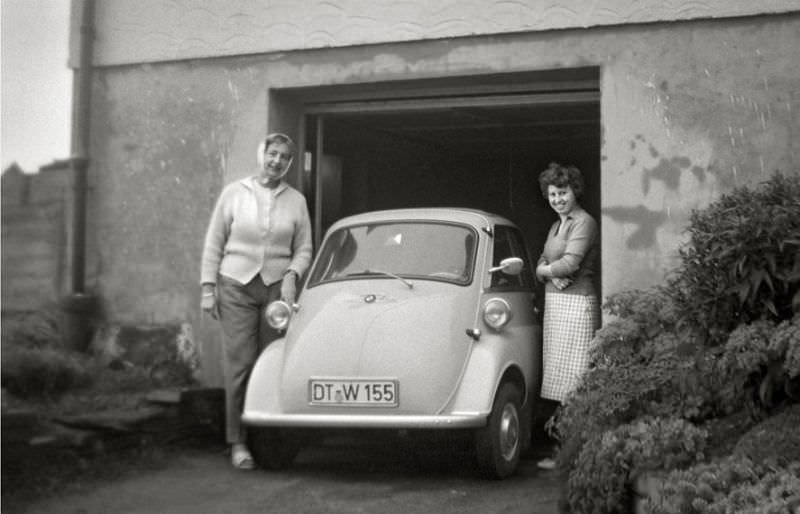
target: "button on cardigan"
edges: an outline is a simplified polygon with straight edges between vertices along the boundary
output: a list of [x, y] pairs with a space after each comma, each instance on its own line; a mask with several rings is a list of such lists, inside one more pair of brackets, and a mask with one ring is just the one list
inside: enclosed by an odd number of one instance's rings
[[[201, 283], [216, 283], [218, 274], [231, 278], [243, 284], [249, 283], [259, 273], [266, 286], [279, 281], [288, 270], [293, 270], [302, 276], [310, 265], [312, 253], [311, 224], [305, 199], [301, 193], [284, 182], [277, 187], [268, 212], [262, 212], [265, 207], [257, 198], [255, 187], [260, 187], [253, 176], [229, 184], [223, 190], [214, 208], [205, 238], [201, 266]], [[264, 223], [265, 218], [268, 222], [265, 230]]]

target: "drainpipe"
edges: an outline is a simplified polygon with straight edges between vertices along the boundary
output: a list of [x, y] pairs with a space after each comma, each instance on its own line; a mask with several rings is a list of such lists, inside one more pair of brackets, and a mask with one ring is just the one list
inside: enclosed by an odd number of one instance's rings
[[79, 39], [80, 50], [78, 68], [73, 77], [73, 94], [70, 165], [73, 185], [71, 269], [71, 284], [72, 292], [62, 302], [64, 324], [62, 333], [66, 347], [82, 351], [87, 350], [92, 334], [90, 323], [95, 311], [96, 297], [86, 294], [85, 279], [86, 212], [88, 181], [90, 122], [90, 106], [92, 82], [92, 61], [94, 32], [94, 18], [95, 4], [94, 0], [74, 0], [73, 6], [82, 5]]

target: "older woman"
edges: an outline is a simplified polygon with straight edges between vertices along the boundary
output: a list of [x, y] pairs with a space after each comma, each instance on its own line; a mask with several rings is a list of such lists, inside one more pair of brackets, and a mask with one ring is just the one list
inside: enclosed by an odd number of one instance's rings
[[[567, 395], [575, 388], [588, 366], [588, 349], [600, 320], [599, 306], [593, 282], [598, 250], [598, 224], [578, 203], [584, 191], [582, 175], [579, 168], [552, 163], [540, 174], [539, 181], [542, 194], [559, 218], [550, 229], [536, 271], [537, 278], [545, 283], [545, 302], [543, 326], [543, 378], [541, 397], [562, 404]], [[552, 469], [556, 463], [549, 457], [537, 463], [541, 469]]]
[[201, 276], [203, 310], [220, 321], [223, 334], [223, 366], [226, 397], [226, 438], [231, 447], [231, 462], [238, 469], [251, 469], [256, 466], [246, 444], [246, 432], [240, 421], [246, 385], [252, 368], [261, 350], [278, 335], [267, 325], [263, 314], [266, 304], [278, 299], [295, 302], [297, 279], [304, 274], [310, 263], [312, 251], [310, 219], [304, 195], [283, 181], [294, 157], [295, 145], [287, 135], [277, 133], [268, 135], [257, 150], [258, 171], [253, 175], [226, 185], [215, 206], [208, 227], [203, 248]]

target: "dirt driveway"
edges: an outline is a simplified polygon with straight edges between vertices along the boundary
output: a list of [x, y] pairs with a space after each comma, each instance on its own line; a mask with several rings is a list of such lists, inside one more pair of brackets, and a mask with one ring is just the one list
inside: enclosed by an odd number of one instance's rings
[[477, 477], [472, 467], [469, 453], [459, 448], [443, 450], [438, 446], [413, 444], [401, 439], [374, 441], [334, 438], [302, 451], [292, 469], [280, 472], [244, 472], [231, 469], [221, 448], [188, 448], [177, 451], [165, 466], [145, 471], [133, 471], [120, 478], [29, 504], [17, 512], [46, 514], [143, 513], [296, 513], [452, 514], [487, 513], [557, 514], [558, 483], [555, 472], [539, 472], [533, 459], [522, 461], [518, 474], [503, 481], [488, 481]]

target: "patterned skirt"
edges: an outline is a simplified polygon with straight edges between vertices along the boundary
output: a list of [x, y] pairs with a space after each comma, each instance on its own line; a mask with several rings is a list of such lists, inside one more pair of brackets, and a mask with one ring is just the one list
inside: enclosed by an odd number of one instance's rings
[[541, 394], [542, 398], [563, 402], [566, 397], [578, 384], [583, 374], [588, 367], [590, 345], [600, 321], [599, 305], [595, 296], [572, 295], [555, 292], [547, 292], [545, 296], [545, 304], [543, 324], [543, 380]]

